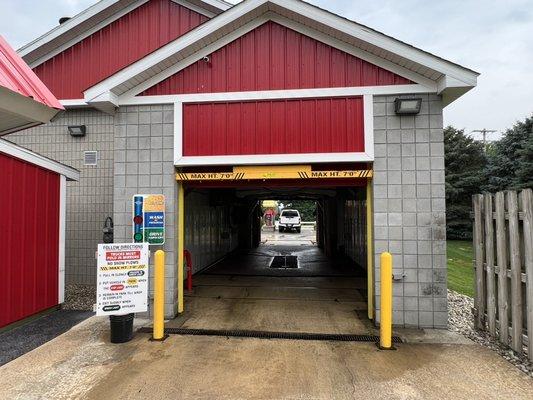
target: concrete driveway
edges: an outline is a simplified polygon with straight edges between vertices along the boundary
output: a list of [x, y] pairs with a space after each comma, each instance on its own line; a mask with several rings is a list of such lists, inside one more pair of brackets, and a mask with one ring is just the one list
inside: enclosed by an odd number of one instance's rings
[[[92, 317], [61, 336], [0, 368], [0, 399], [303, 399], [533, 399], [533, 380], [491, 351], [457, 335], [444, 331], [394, 331], [407, 342], [399, 345], [397, 351], [379, 351], [373, 343], [367, 343], [186, 336], [171, 336], [164, 342], [149, 342], [150, 335], [138, 333], [129, 344], [110, 345], [108, 319]], [[375, 333], [374, 327], [364, 318], [358, 318], [359, 312], [365, 315], [366, 305], [361, 293], [366, 283], [364, 279], [336, 274], [329, 276], [300, 276], [286, 276], [279, 273], [266, 274], [261, 258], [256, 258], [257, 266], [250, 260], [239, 264], [234, 260], [227, 267], [222, 264], [195, 279], [195, 292], [187, 298], [187, 312], [166, 325], [194, 328], [237, 329], [325, 333]], [[264, 238], [261, 254], [294, 247], [293, 252], [311, 252], [309, 258], [319, 271], [324, 262], [311, 250], [313, 232], [309, 228], [300, 235], [272, 233]], [[136, 320], [138, 325], [149, 325], [150, 321]]]
[[371, 399], [533, 399], [533, 380], [489, 350], [450, 333], [438, 332], [401, 334], [409, 340], [423, 342], [400, 344], [397, 351], [380, 351], [371, 343], [327, 342], [172, 336], [163, 343], [149, 342], [149, 334], [137, 334], [132, 342], [122, 345], [108, 344], [108, 322], [106, 318], [92, 317], [56, 339], [0, 368], [0, 398], [5, 399], [227, 399]]

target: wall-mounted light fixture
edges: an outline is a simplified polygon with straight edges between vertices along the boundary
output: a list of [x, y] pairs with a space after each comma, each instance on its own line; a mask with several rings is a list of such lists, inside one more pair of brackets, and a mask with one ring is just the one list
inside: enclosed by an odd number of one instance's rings
[[419, 98], [406, 99], [396, 98], [394, 104], [395, 102], [395, 113], [398, 115], [412, 115], [420, 113], [422, 100], [423, 99]]
[[68, 126], [68, 130], [70, 135], [74, 137], [81, 137], [85, 136], [86, 132], [86, 126], [84, 125], [78, 125], [74, 126]]

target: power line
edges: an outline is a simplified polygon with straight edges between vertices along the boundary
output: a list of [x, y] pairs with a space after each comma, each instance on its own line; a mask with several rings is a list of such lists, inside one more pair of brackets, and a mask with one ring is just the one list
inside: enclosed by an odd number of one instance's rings
[[474, 130], [470, 133], [482, 133], [483, 137], [483, 146], [485, 150], [486, 148], [487, 138], [487, 134], [492, 133], [499, 132], [496, 130], [490, 130], [483, 128], [485, 129], [478, 130]]

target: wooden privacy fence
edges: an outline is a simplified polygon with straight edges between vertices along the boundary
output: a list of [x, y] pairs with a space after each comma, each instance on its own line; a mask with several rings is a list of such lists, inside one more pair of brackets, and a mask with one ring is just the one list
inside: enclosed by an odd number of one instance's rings
[[520, 354], [524, 353], [524, 346], [527, 347], [528, 358], [533, 362], [533, 288], [533, 211], [532, 189], [526, 189], [518, 193], [514, 191], [499, 192], [495, 194], [481, 194], [473, 196], [474, 224], [474, 244], [476, 284], [475, 288], [474, 311], [476, 329], [484, 330], [504, 344]]

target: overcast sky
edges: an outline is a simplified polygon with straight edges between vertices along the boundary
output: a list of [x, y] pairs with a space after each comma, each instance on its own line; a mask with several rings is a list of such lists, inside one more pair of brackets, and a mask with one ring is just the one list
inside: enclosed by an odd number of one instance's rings
[[[310, 0], [314, 4], [450, 60], [475, 70], [481, 73], [477, 87], [446, 108], [444, 113], [445, 123], [469, 131], [484, 128], [502, 131], [533, 113], [533, 0], [444, 0], [438, 1], [416, 0], [381, 0], [377, 1], [357, 0]], [[0, 0], [0, 34], [4, 35], [13, 47], [17, 48], [39, 36], [55, 26], [60, 16], [71, 16], [94, 4], [96, 0]]]

